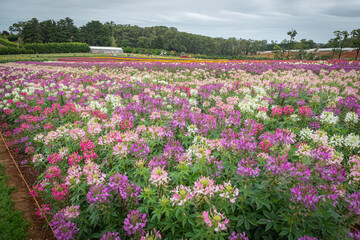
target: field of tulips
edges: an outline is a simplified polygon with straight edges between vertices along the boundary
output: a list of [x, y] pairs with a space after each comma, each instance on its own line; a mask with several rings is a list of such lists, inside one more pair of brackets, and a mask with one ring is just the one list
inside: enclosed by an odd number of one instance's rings
[[129, 62], [42, 62], [9, 63], [0, 65], [0, 112], [11, 148], [28, 159], [21, 164], [30, 164], [40, 173], [32, 190], [32, 195], [42, 199], [44, 205], [36, 212], [41, 217], [47, 216], [57, 239], [302, 239], [360, 239], [359, 225], [360, 207], [360, 95], [360, 62], [289, 62], [275, 61], [201, 62]]

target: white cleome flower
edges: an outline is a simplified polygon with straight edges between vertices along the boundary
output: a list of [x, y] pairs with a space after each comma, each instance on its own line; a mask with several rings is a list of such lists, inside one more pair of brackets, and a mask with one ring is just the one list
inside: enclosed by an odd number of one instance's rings
[[355, 133], [350, 133], [344, 140], [344, 146], [349, 148], [353, 150], [359, 148], [360, 146], [360, 136], [358, 135], [353, 134]]
[[357, 124], [359, 121], [359, 116], [354, 112], [348, 112], [345, 117], [344, 121], [347, 123], [352, 124]]
[[341, 135], [335, 135], [331, 137], [329, 141], [329, 145], [330, 145], [334, 147], [342, 147], [344, 144], [344, 137]]
[[324, 124], [332, 125], [336, 125], [337, 121], [338, 123], [339, 117], [335, 116], [333, 112], [329, 112], [325, 111], [318, 117], [320, 118], [320, 122]]

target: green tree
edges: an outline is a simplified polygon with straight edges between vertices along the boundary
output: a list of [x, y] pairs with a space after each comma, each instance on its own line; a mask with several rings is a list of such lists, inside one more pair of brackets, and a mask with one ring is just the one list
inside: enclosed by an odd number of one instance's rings
[[22, 21], [19, 21], [19, 22], [12, 24], [9, 28], [10, 33], [13, 34], [19, 34], [19, 36], [22, 32], [23, 26], [24, 26], [26, 22]]
[[130, 44], [129, 40], [125, 39], [124, 38], [121, 42], [120, 46], [123, 47], [129, 47], [130, 45]]
[[32, 18], [32, 19], [26, 22], [25, 23], [22, 28], [21, 33], [21, 37], [24, 43], [40, 43], [42, 42], [41, 35], [41, 28], [38, 19], [34, 18]]
[[339, 54], [338, 56], [339, 60], [341, 57], [342, 51], [343, 53], [342, 49], [346, 46], [349, 34], [347, 31], [340, 31], [338, 30], [333, 32], [335, 36], [335, 38], [330, 40], [329, 42], [333, 48], [333, 57], [334, 53], [338, 53]]
[[86, 25], [81, 27], [81, 34], [84, 42], [88, 43], [91, 46], [109, 46], [111, 45], [110, 34], [109, 28], [107, 27], [99, 21], [91, 21], [86, 24]]
[[360, 29], [356, 29], [351, 32], [351, 47], [355, 48], [356, 50], [356, 55], [355, 60], [357, 60], [359, 54], [360, 48]]
[[40, 33], [42, 41], [42, 43], [57, 42], [59, 42], [57, 38], [57, 25], [55, 21], [53, 20], [45, 20], [47, 21], [40, 22]]
[[116, 25], [115, 22], [111, 21], [110, 22], [106, 22], [104, 25], [109, 29], [110, 35], [111, 46], [113, 47], [117, 47], [116, 40], [115, 41], [115, 36], [114, 34]]
[[284, 59], [286, 52], [286, 48], [283, 48], [281, 47], [277, 44], [276, 44], [273, 49], [274, 57], [276, 59]]
[[298, 50], [298, 59], [302, 60], [304, 57], [306, 48], [307, 49], [309, 49], [309, 45], [306, 40], [307, 39], [301, 39], [300, 42], [296, 42], [294, 46], [294, 49]]
[[142, 48], [150, 48], [151, 46], [151, 40], [149, 38], [142, 36], [140, 38], [139, 36], [137, 43], [137, 47]]
[[290, 38], [288, 50], [288, 60], [290, 57], [290, 50], [293, 46], [294, 39], [297, 34], [297, 31], [295, 30], [290, 30], [292, 31], [288, 31], [287, 34], [288, 36], [289, 34]]
[[64, 18], [66, 19], [61, 19], [58, 21], [57, 22], [57, 38], [56, 42], [76, 42], [81, 41], [80, 36], [79, 30], [74, 24], [73, 20], [68, 17]]

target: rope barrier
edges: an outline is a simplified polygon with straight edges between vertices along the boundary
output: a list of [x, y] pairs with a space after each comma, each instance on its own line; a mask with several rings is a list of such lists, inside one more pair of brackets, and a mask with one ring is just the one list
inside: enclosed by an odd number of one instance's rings
[[[36, 204], [39, 209], [41, 209], [40, 205], [34, 196], [30, 194], [31, 190], [29, 186], [17, 164], [10, 150], [7, 145], [3, 136], [1, 132], [0, 133], [1, 137], [4, 144], [11, 158], [19, 173], [27, 188], [29, 192], [29, 193], [32, 197]], [[44, 215], [45, 219], [53, 234], [54, 236], [54, 231], [47, 218], [46, 215]]]

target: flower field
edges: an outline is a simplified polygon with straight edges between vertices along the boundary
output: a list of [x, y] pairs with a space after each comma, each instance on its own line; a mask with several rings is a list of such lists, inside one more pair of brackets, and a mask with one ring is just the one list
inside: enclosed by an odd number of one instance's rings
[[203, 62], [139, 61], [105, 62], [43, 62], [9, 63], [0, 65], [0, 109], [10, 148], [27, 158], [22, 164], [30, 164], [40, 173], [30, 194], [43, 200], [42, 208], [36, 211], [40, 218], [47, 217], [57, 239], [302, 239], [360, 239], [359, 225], [360, 205], [360, 94], [360, 62], [335, 61], [330, 62], [241, 61]]

